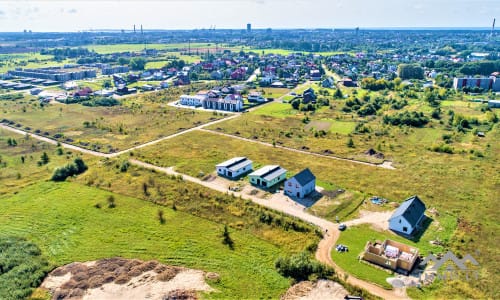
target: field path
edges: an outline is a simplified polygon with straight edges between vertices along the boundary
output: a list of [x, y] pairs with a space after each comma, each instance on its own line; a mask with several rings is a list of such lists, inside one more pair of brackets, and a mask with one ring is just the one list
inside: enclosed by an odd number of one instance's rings
[[328, 155], [306, 151], [289, 147], [278, 145], [274, 145], [270, 143], [265, 142], [251, 139], [229, 134], [224, 133], [213, 130], [206, 129], [200, 128], [196, 128], [196, 129], [207, 132], [245, 141], [260, 144], [265, 146], [277, 148], [299, 153], [320, 157], [343, 161], [375, 167], [377, 167], [394, 170], [395, 169], [390, 161], [385, 161], [381, 164], [370, 163], [357, 160], [339, 157], [338, 156]]
[[96, 156], [102, 157], [106, 157], [110, 158], [119, 156], [128, 152], [138, 149], [156, 144], [162, 141], [174, 138], [183, 134], [212, 125], [228, 120], [235, 118], [239, 116], [238, 114], [225, 118], [213, 121], [191, 128], [155, 140], [114, 153], [104, 153], [88, 149], [74, 145], [62, 142], [37, 134], [29, 132], [9, 126], [3, 123], [0, 123], [0, 128], [2, 128], [22, 135], [26, 135], [51, 144], [57, 145], [58, 143], [65, 148]]
[[[255, 203], [284, 213], [288, 215], [293, 216], [313, 225], [320, 227], [324, 234], [323, 238], [318, 245], [315, 259], [333, 267], [340, 278], [345, 278], [345, 272], [332, 261], [331, 252], [337, 241], [340, 235], [337, 225], [327, 220], [312, 215], [306, 212], [302, 206], [294, 205], [293, 201], [287, 201], [275, 199], [264, 199], [254, 196], [238, 192], [229, 191], [226, 187], [216, 182], [210, 182], [201, 180], [175, 171], [173, 167], [161, 167], [130, 158], [131, 163], [144, 168], [151, 169], [171, 175], [182, 176], [184, 180], [192, 182], [223, 193], [230, 193], [237, 197], [253, 201]], [[406, 294], [404, 289], [387, 290], [379, 286], [359, 279], [350, 275], [346, 278], [348, 283], [365, 289], [371, 293], [384, 299], [409, 299]], [[359, 219], [349, 221], [348, 224], [354, 224], [371, 223], [374, 219], [366, 216]], [[380, 219], [383, 214], [377, 214], [376, 220]]]

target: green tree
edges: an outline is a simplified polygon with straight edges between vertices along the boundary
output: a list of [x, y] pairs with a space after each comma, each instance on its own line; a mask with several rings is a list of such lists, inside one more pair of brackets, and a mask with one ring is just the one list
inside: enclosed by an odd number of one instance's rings
[[132, 70], [144, 70], [145, 66], [147, 62], [145, 58], [139, 57], [135, 57], [130, 60], [130, 66]]
[[354, 143], [352, 139], [353, 138], [349, 138], [348, 143], [347, 141], [347, 146], [350, 148], [354, 148]]
[[334, 94], [334, 97], [337, 99], [339, 99], [343, 98], [343, 94], [341, 90], [338, 88], [337, 88]]
[[421, 66], [413, 64], [400, 64], [398, 67], [398, 76], [403, 79], [423, 79], [424, 77], [424, 70]]
[[226, 245], [232, 250], [234, 249], [234, 242], [230, 236], [227, 225], [224, 225], [224, 229], [222, 235], [223, 239], [222, 243]]
[[118, 57], [118, 63], [121, 65], [127, 65], [131, 62], [130, 61], [129, 59], [124, 57], [120, 57], [119, 59]]
[[40, 162], [43, 166], [44, 165], [48, 163], [50, 159], [49, 158], [48, 154], [45, 152], [43, 152], [42, 156], [41, 154]]

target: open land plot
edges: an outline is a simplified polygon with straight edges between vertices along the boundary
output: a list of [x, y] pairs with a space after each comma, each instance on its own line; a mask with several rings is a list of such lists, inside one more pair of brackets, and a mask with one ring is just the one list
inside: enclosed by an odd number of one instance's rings
[[[208, 127], [208, 129], [217, 131], [250, 139], [271, 143], [275, 143], [282, 146], [328, 155], [331, 154], [345, 158], [354, 158], [361, 161], [381, 163], [384, 160], [362, 154], [367, 150], [376, 146], [375, 140], [368, 139], [367, 137], [357, 136], [352, 137], [357, 148], [351, 148], [347, 147], [347, 143], [350, 137], [348, 135], [357, 124], [349, 118], [329, 121], [325, 121], [323, 117], [318, 117], [318, 120], [314, 120], [316, 117], [306, 113], [293, 110], [289, 104], [272, 103], [256, 110], [248, 114], [244, 114], [239, 118]], [[331, 125], [330, 130], [318, 129], [316, 125], [321, 125], [322, 129], [326, 123]], [[311, 125], [304, 119], [307, 117], [313, 120]]]
[[248, 91], [251, 92], [255, 91], [260, 92], [262, 92], [262, 96], [269, 99], [271, 98], [273, 99], [277, 99], [291, 91], [290, 89], [284, 88], [271, 88], [265, 87], [267, 88], [260, 88]]
[[393, 277], [393, 272], [360, 260], [359, 259], [360, 254], [364, 251], [367, 241], [383, 241], [386, 239], [390, 239], [418, 248], [421, 254], [426, 255], [431, 252], [442, 251], [443, 248], [434, 246], [428, 242], [431, 240], [439, 240], [448, 239], [456, 227], [456, 220], [454, 216], [448, 215], [442, 216], [438, 225], [437, 222], [431, 222], [427, 230], [418, 243], [412, 241], [388, 231], [381, 231], [367, 225], [362, 225], [353, 227], [349, 227], [343, 232], [341, 232], [340, 237], [336, 243], [345, 245], [349, 248], [349, 252], [337, 252], [334, 248], [332, 252], [332, 258], [341, 268], [354, 276], [377, 284], [386, 288], [391, 288], [390, 284], [387, 283], [386, 278]]
[[[492, 237], [499, 230], [494, 205], [499, 196], [500, 175], [497, 171], [496, 165], [500, 159], [500, 145], [496, 142], [500, 137], [500, 129], [497, 124], [483, 139], [474, 138], [469, 147], [483, 149], [483, 156], [479, 157], [468, 151], [451, 154], [436, 153], [425, 149], [434, 138], [433, 128], [424, 129], [392, 128], [394, 137], [389, 136], [383, 149], [391, 149], [390, 144], [400, 159], [397, 170], [388, 170], [311, 156], [222, 136], [211, 135], [207, 132], [193, 132], [142, 150], [137, 155], [140, 159], [164, 166], [176, 166], [178, 171], [195, 176], [213, 172], [215, 164], [235, 156], [247, 156], [255, 162], [255, 168], [265, 164], [280, 164], [293, 174], [303, 168], [309, 167], [319, 180], [332, 183], [336, 186], [352, 191], [358, 191], [367, 195], [377, 195], [395, 201], [400, 201], [417, 193], [429, 208], [433, 207], [443, 214], [452, 215], [457, 219], [457, 229], [445, 244], [450, 249], [465, 251], [473, 251], [480, 249], [485, 258], [480, 258], [480, 263], [489, 274], [493, 274], [498, 266], [486, 257], [498, 257], [498, 253], [490, 247]], [[493, 293], [491, 282], [495, 276], [482, 276], [481, 285], [489, 294]], [[471, 238], [475, 243], [463, 243]], [[435, 217], [436, 222], [441, 222], [440, 217]], [[465, 145], [456, 145], [456, 147], [465, 147]], [[482, 178], [491, 178], [486, 181]], [[450, 182], [454, 185], [451, 189]]]
[[[58, 155], [56, 146], [39, 144], [34, 140], [21, 140], [22, 136], [1, 131], [0, 140], [0, 151], [2, 158], [0, 169], [0, 202], [2, 206], [0, 213], [0, 230], [2, 234], [25, 238], [36, 243], [54, 267], [75, 261], [83, 261], [116, 256], [131, 258], [154, 259], [173, 265], [193, 267], [221, 274], [221, 281], [211, 284], [217, 291], [206, 298], [276, 298], [288, 288], [290, 281], [277, 274], [273, 262], [280, 256], [303, 251], [305, 246], [317, 243], [319, 238], [312, 227], [301, 222], [237, 198], [221, 194], [182, 180], [128, 165], [122, 168], [124, 161], [109, 159], [100, 160], [89, 156], [82, 156], [89, 169], [84, 173], [66, 183], [47, 182], [55, 167], [64, 165], [74, 159], [75, 154]], [[285, 230], [281, 227], [259, 221], [259, 214], [270, 215], [286, 224], [292, 224], [301, 230]], [[234, 245], [233, 250], [222, 243], [223, 224], [228, 225]], [[36, 162], [43, 152], [47, 152], [50, 159], [48, 164], [39, 167]], [[159, 223], [158, 210], [163, 210], [164, 224]], [[15, 138], [17, 146], [9, 146], [6, 141]], [[110, 196], [114, 199], [115, 208], [109, 208]], [[21, 163], [21, 156], [26, 156], [25, 162]]]
[[16, 127], [73, 144], [102, 152], [114, 152], [163, 137], [214, 120], [222, 118], [223, 114], [182, 109], [170, 106], [166, 103], [168, 98], [176, 99], [180, 91], [169, 90], [162, 92], [136, 96], [122, 100], [122, 105], [110, 107], [88, 107], [77, 104], [56, 104], [40, 106], [37, 100], [28, 98], [24, 100], [10, 101], [1, 101], [0, 106], [0, 119], [6, 119], [15, 123]]
[[[35, 182], [48, 179], [56, 167], [62, 166], [73, 161], [81, 153], [62, 149], [50, 144], [42, 142], [33, 138], [19, 135], [0, 128], [0, 195], [15, 192]], [[48, 162], [40, 165], [42, 153], [47, 153]], [[9, 140], [11, 141], [9, 146]]]
[[[221, 224], [170, 209], [162, 209], [164, 213], [165, 223], [161, 225], [157, 217], [159, 207], [151, 203], [73, 183], [54, 183], [46, 182], [33, 185], [23, 190], [17, 195], [0, 198], [2, 209], [0, 213], [0, 229], [2, 233], [26, 238], [36, 243], [54, 266], [62, 265], [76, 261], [85, 261], [117, 256], [128, 258], [155, 259], [167, 264], [191, 267], [220, 274], [220, 281], [211, 285], [218, 291], [204, 296], [206, 298], [276, 298], [289, 287], [289, 280], [278, 274], [274, 267], [274, 260], [290, 250], [272, 244], [259, 238], [244, 230], [229, 230], [235, 246], [233, 251], [222, 243], [221, 233], [223, 228]], [[107, 208], [106, 199], [112, 196], [115, 200], [116, 208]], [[97, 208], [93, 205], [102, 202], [102, 208]], [[282, 235], [289, 234], [283, 230]]]

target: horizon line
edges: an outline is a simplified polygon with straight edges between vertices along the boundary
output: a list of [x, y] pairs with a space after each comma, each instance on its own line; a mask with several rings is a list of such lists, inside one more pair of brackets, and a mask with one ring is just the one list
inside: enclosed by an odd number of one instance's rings
[[[329, 30], [333, 31], [338, 30], [382, 30], [400, 30], [429, 31], [452, 30], [483, 31], [491, 31], [491, 27], [446, 27], [432, 26], [424, 27], [420, 26], [416, 27], [410, 27], [398, 26], [390, 27], [385, 26], [383, 27], [298, 27], [294, 28], [290, 27], [265, 27], [252, 28], [251, 31], [281, 30]], [[135, 31], [132, 29], [103, 28], [93, 29], [89, 29], [83, 29], [72, 31], [30, 31], [27, 29], [26, 33], [72, 33], [93, 32], [97, 33], [100, 32], [122, 32], [130, 33]], [[142, 32], [165, 31], [223, 31], [228, 30], [247, 31], [246, 28], [193, 28], [189, 29], [185, 28], [172, 29], [160, 28], [153, 28], [151, 29], [143, 29]], [[0, 34], [7, 33], [25, 33], [25, 30], [19, 31], [0, 31]], [[140, 29], [135, 32], [140, 33]]]

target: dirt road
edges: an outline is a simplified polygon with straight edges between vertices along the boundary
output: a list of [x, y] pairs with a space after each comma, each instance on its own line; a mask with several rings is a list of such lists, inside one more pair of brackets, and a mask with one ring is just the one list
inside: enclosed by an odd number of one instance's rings
[[[65, 148], [100, 157], [110, 157], [108, 158], [116, 157], [131, 151], [138, 149], [156, 144], [165, 140], [171, 139], [186, 133], [212, 125], [228, 120], [235, 118], [239, 116], [239, 114], [235, 115], [218, 120], [210, 122], [188, 129], [179, 132], [159, 139], [155, 140], [127, 149], [118, 152], [112, 153], [104, 153], [87, 149], [85, 148], [62, 142], [59, 142], [60, 145]], [[7, 124], [0, 123], [0, 128], [2, 128], [22, 135], [26, 135], [48, 143], [56, 145], [58, 141], [47, 137], [29, 132], [6, 125]]]
[[[293, 201], [279, 200], [279, 198], [264, 199], [250, 195], [237, 192], [230, 192], [237, 197], [241, 197], [263, 206], [279, 211], [298, 218], [306, 222], [317, 226], [321, 228], [323, 232], [327, 232], [324, 237], [320, 242], [316, 254], [316, 259], [328, 265], [332, 266], [340, 277], [344, 278], [345, 272], [335, 264], [331, 258], [331, 252], [340, 235], [337, 225], [327, 220], [312, 215], [306, 212], [302, 206], [296, 205]], [[219, 182], [211, 182], [203, 181], [197, 178], [176, 172], [172, 167], [166, 168], [157, 166], [136, 160], [128, 160], [133, 164], [146, 168], [151, 169], [171, 175], [183, 176], [183, 179], [224, 193], [228, 192], [228, 188]], [[387, 290], [377, 285], [364, 281], [349, 275], [347, 282], [351, 284], [362, 288], [377, 296], [387, 299], [408, 299], [405, 294], [405, 290]], [[350, 221], [349, 224], [357, 224], [377, 222], [388, 214], [386, 213], [376, 213], [373, 216], [367, 215], [357, 220]]]

